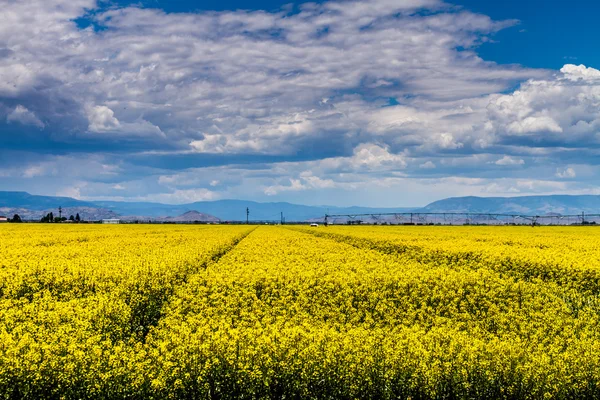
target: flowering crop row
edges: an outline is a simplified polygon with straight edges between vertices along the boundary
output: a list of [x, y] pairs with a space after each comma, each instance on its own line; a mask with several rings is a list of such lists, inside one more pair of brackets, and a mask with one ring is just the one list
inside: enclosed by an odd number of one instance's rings
[[199, 397], [226, 396], [230, 393], [249, 398], [350, 398], [582, 398], [599, 395], [600, 334], [597, 330], [600, 315], [594, 306], [583, 306], [575, 312], [565, 300], [563, 287], [555, 283], [519, 281], [486, 268], [475, 269], [459, 266], [432, 268], [419, 262], [281, 228], [260, 228], [202, 274], [195, 275], [170, 304], [167, 314], [150, 338], [156, 350], [153, 354], [157, 369], [154, 389], [166, 397]]
[[[600, 307], [575, 273], [570, 286], [561, 279], [524, 278], [523, 274], [494, 267], [492, 255], [508, 241], [527, 247], [526, 236], [532, 229], [498, 230], [460, 229], [461, 239], [484, 261], [476, 268], [471, 259], [452, 246], [452, 231], [414, 229], [416, 239], [402, 229], [345, 228], [302, 230], [277, 227], [124, 227], [56, 228], [27, 226], [0, 230], [13, 245], [1, 245], [8, 255], [1, 265], [3, 295], [0, 305], [0, 392], [7, 398], [184, 398], [475, 399], [599, 398], [600, 392]], [[33, 266], [40, 277], [38, 286], [19, 293], [19, 288], [34, 278]], [[49, 243], [47, 257], [34, 253], [41, 242]], [[561, 245], [545, 230], [548, 250]], [[556, 261], [562, 275], [578, 268]], [[576, 232], [560, 230], [556, 234], [578, 237]], [[424, 258], [427, 251], [440, 253], [438, 257]], [[58, 278], [74, 284], [55, 285]], [[82, 248], [77, 238], [88, 237]], [[544, 242], [535, 235], [530, 243]], [[137, 332], [132, 320], [144, 328]], [[412, 250], [391, 251], [394, 246]]]
[[87, 225], [65, 226], [31, 225], [2, 225], [0, 232], [0, 371], [0, 397], [11, 398], [87, 398], [110, 397], [122, 398], [123, 390], [129, 390], [129, 379], [139, 379], [133, 371], [143, 371], [143, 364], [137, 357], [148, 333], [161, 317], [164, 305], [177, 287], [184, 283], [189, 275], [207, 266], [211, 261], [227, 251], [249, 231], [248, 227], [102, 226]]
[[359, 227], [347, 227], [334, 226], [319, 231], [300, 229], [322, 236], [345, 242], [361, 248], [371, 248], [387, 254], [395, 254], [433, 266], [462, 267], [467, 266], [474, 269], [489, 268], [502, 273], [506, 273], [518, 279], [530, 281], [538, 280], [557, 282], [563, 287], [586, 292], [594, 297], [600, 294], [600, 230], [593, 227], [539, 227], [534, 229], [525, 227], [422, 227], [418, 226], [384, 227], [363, 226]]

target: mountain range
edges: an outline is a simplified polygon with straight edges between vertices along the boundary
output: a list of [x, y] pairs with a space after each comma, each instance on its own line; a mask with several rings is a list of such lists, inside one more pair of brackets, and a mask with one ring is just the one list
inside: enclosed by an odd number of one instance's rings
[[401, 207], [395, 208], [317, 206], [301, 205], [283, 202], [264, 203], [240, 200], [228, 200], [208, 201], [177, 205], [147, 202], [136, 202], [79, 200], [67, 197], [43, 196], [34, 195], [24, 192], [16, 192], [0, 191], [0, 214], [9, 216], [19, 213], [24, 219], [35, 220], [52, 211], [56, 216], [59, 205], [63, 210], [63, 217], [79, 213], [84, 220], [97, 220], [107, 218], [121, 218], [129, 220], [153, 220], [169, 222], [200, 221], [208, 222], [225, 221], [246, 221], [246, 208], [250, 211], [249, 220], [254, 221], [279, 221], [282, 213], [287, 222], [314, 220], [321, 218], [326, 214], [357, 214], [419, 212], [432, 212], [436, 213], [455, 212], [490, 213], [532, 215], [600, 213], [600, 196], [588, 195], [564, 195], [501, 197], [454, 197], [433, 202], [424, 207], [406, 208]]
[[280, 221], [282, 212], [286, 222], [303, 221], [313, 218], [322, 218], [326, 213], [333, 214], [348, 214], [398, 212], [410, 211], [410, 208], [339, 207], [331, 206], [307, 206], [282, 202], [264, 203], [240, 200], [229, 200], [207, 201], [176, 205], [147, 202], [95, 201], [85, 201], [65, 197], [43, 196], [34, 195], [24, 192], [16, 192], [0, 191], [0, 214], [10, 216], [16, 213], [28, 220], [35, 220], [51, 211], [56, 215], [59, 206], [63, 207], [63, 216], [78, 213], [85, 220], [95, 220], [119, 217], [128, 220], [153, 220], [168, 221], [167, 217], [176, 218], [174, 222], [193, 221], [198, 219], [184, 219], [199, 216], [185, 213], [193, 211], [206, 216], [199, 221], [209, 222], [217, 220], [230, 221], [246, 221], [246, 208], [250, 213], [248, 218], [252, 221]]
[[600, 196], [594, 195], [549, 195], [545, 196], [492, 197], [473, 197], [475, 196], [449, 198], [433, 202], [418, 210], [422, 212], [460, 212], [483, 213], [515, 214], [530, 215], [548, 215], [552, 214], [569, 215], [580, 214], [584, 212], [588, 214], [596, 214], [600, 213]]

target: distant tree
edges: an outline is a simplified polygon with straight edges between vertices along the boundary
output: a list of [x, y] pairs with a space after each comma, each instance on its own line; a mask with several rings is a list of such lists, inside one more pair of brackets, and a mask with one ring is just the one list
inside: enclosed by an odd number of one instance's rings
[[75, 221], [78, 222], [82, 221], [81, 220], [80, 215], [77, 213], [75, 217]]
[[70, 215], [69, 220], [73, 222], [75, 221], [75, 217], [72, 215]]
[[17, 223], [22, 223], [22, 221], [21, 217], [17, 214], [15, 214], [11, 220], [10, 221], [10, 222]]
[[53, 220], [52, 213], [49, 213], [42, 217], [40, 222], [44, 223], [48, 223], [53, 222]]
[[55, 220], [53, 212], [50, 212], [48, 216], [49, 222], [55, 222]]

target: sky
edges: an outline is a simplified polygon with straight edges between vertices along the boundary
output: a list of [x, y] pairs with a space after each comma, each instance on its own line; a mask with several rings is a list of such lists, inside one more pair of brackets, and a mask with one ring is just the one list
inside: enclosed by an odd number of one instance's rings
[[0, 189], [87, 199], [154, 201], [173, 204], [233, 198], [261, 201], [284, 201], [314, 205], [399, 207], [424, 205], [448, 196], [502, 196], [552, 194], [598, 194], [600, 129], [600, 57], [592, 39], [600, 35], [600, 27], [593, 19], [600, 6], [590, 1], [543, 1], [337, 0], [306, 3], [272, 0], [245, 2], [229, 0], [182, 1], [0, 0]]

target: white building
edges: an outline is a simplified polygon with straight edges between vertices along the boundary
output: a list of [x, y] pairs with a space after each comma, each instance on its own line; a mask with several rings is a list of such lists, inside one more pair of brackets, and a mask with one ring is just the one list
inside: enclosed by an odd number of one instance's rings
[[8, 218], [5, 216], [0, 216], [0, 223], [4, 222], [8, 222]]
[[104, 224], [120, 224], [120, 219], [103, 219], [102, 222]]

